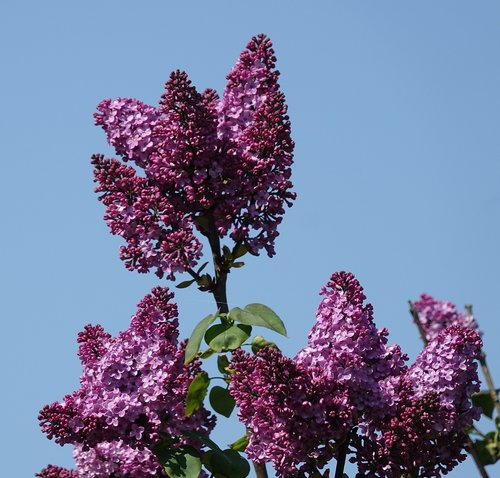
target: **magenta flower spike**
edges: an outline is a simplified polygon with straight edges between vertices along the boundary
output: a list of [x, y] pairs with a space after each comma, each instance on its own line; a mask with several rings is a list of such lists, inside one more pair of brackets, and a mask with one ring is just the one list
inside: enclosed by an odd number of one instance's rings
[[104, 331], [101, 326], [88, 326], [78, 335], [79, 353], [83, 368], [79, 389], [58, 402], [45, 406], [40, 412], [39, 418], [42, 431], [51, 439], [62, 445], [69, 443], [76, 445], [74, 454], [81, 476], [96, 476], [139, 477], [142, 469], [145, 477], [161, 472], [161, 467], [151, 451], [161, 440], [160, 434], [164, 433], [181, 443], [185, 442], [184, 432], [193, 430], [207, 435], [215, 424], [215, 417], [202, 407], [189, 417], [185, 417], [185, 402], [188, 386], [200, 370], [200, 363], [196, 360], [188, 366], [184, 365], [184, 343], [178, 344], [178, 334], [177, 305], [171, 302], [173, 295], [165, 288], [157, 287], [141, 301], [128, 329], [113, 337]]
[[384, 420], [368, 418], [360, 427], [363, 433], [356, 440], [357, 455], [355, 459], [362, 474], [376, 478], [399, 478], [405, 473], [413, 472], [415, 476], [440, 477], [448, 472], [465, 459], [464, 449], [467, 441], [466, 428], [479, 418], [481, 411], [471, 404], [472, 394], [480, 390], [477, 372], [477, 360], [480, 356], [482, 343], [480, 337], [475, 331], [454, 324], [436, 336], [419, 355], [416, 361], [393, 387], [394, 395], [393, 405]]
[[233, 355], [232, 366], [236, 372], [232, 375], [231, 391], [240, 410], [239, 417], [250, 431], [249, 444], [246, 451], [252, 459], [258, 462], [272, 461], [280, 477], [302, 476], [305, 471], [311, 472], [310, 463], [315, 463], [321, 467], [336, 456], [338, 445], [344, 441], [363, 414], [379, 417], [385, 416], [387, 407], [393, 400], [392, 384], [407, 370], [404, 357], [398, 346], [387, 347], [387, 330], [377, 330], [373, 322], [371, 305], [363, 305], [365, 298], [362, 287], [351, 272], [334, 273], [321, 293], [325, 296], [318, 309], [315, 324], [309, 334], [308, 345], [292, 359], [285, 357], [277, 350], [270, 348], [263, 349], [254, 357], [239, 351]]
[[344, 438], [354, 423], [354, 408], [349, 398], [347, 390], [339, 383], [335, 386], [315, 379], [308, 368], [283, 355], [276, 349], [267, 346], [254, 357], [240, 350], [234, 353], [231, 366], [234, 370], [230, 387], [233, 396], [239, 408], [239, 418], [249, 431], [249, 443], [246, 449], [248, 457], [258, 463], [272, 462], [279, 477], [303, 477], [305, 472], [312, 472], [311, 463], [320, 466], [332, 459], [335, 454], [334, 449], [329, 445]]
[[158, 276], [173, 279], [175, 275], [195, 267], [201, 255], [201, 244], [194, 234], [195, 228], [203, 235], [215, 234], [222, 238], [227, 236], [235, 242], [244, 244], [251, 253], [256, 254], [263, 248], [271, 258], [274, 254], [274, 244], [286, 206], [291, 206], [295, 196], [290, 179], [293, 150], [286, 104], [277, 82], [279, 73], [275, 68], [275, 58], [271, 41], [263, 34], [250, 41], [228, 76], [222, 99], [211, 89], [199, 94], [185, 72], [176, 71], [171, 74], [158, 108], [133, 99], [107, 99], [98, 104], [95, 122], [104, 129], [109, 143], [124, 162], [133, 162], [135, 168], [114, 159], [110, 160], [94, 154], [92, 161], [100, 199], [106, 207], [105, 219], [113, 234], [121, 235], [127, 242], [120, 254], [128, 269], [146, 273], [153, 268]]
[[413, 304], [418, 314], [418, 318], [423, 329], [426, 335], [427, 340], [431, 340], [447, 327], [454, 325], [459, 325], [474, 330], [481, 335], [478, 325], [472, 314], [468, 314], [458, 311], [456, 305], [448, 301], [440, 301], [435, 299], [431, 296], [426, 294], [421, 294], [420, 299]]
[[312, 369], [313, 374], [319, 379], [342, 383], [350, 392], [351, 399], [359, 412], [383, 413], [387, 405], [392, 399], [389, 385], [392, 377], [397, 377], [406, 370], [407, 355], [403, 355], [399, 346], [387, 346], [388, 331], [384, 329], [378, 330], [373, 321], [373, 309], [371, 304], [364, 305], [365, 296], [358, 280], [350, 272], [339, 272], [333, 274], [330, 280], [320, 292], [324, 297], [316, 313], [316, 321], [308, 336], [308, 345], [297, 354], [296, 361]]

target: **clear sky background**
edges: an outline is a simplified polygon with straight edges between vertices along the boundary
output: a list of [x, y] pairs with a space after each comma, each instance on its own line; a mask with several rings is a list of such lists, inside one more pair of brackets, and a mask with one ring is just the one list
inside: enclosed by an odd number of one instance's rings
[[[137, 303], [157, 282], [156, 277], [127, 272], [117, 256], [121, 239], [110, 236], [102, 219], [103, 208], [94, 195], [89, 156], [95, 152], [109, 153], [102, 130], [93, 126], [92, 112], [101, 98], [131, 96], [156, 105], [171, 69], [186, 69], [197, 88], [215, 87], [220, 93], [231, 66], [251, 36], [264, 31], [274, 40], [297, 148], [293, 178], [298, 199], [283, 221], [275, 259], [249, 257], [247, 266], [230, 274], [229, 300], [232, 306], [261, 301], [275, 309], [287, 323], [290, 339], [277, 339], [284, 352], [293, 354], [304, 345], [319, 299], [317, 292], [335, 270], [350, 270], [358, 276], [374, 309], [377, 326], [390, 328], [390, 343], [398, 343], [414, 358], [422, 346], [407, 310], [407, 301], [425, 292], [461, 305], [472, 302], [482, 329], [488, 358], [500, 385], [499, 269], [500, 151], [500, 3], [494, 1], [426, 0], [410, 2], [392, 1], [170, 1], [88, 0], [84, 2], [3, 0], [0, 5], [0, 131], [2, 155], [2, 288], [2, 434], [2, 477], [30, 477], [48, 463], [72, 466], [71, 451], [47, 440], [38, 429], [37, 412], [46, 403], [58, 400], [78, 386], [80, 367], [76, 354], [76, 334], [86, 324], [99, 322], [113, 334], [126, 327]], [[192, 289], [177, 293], [183, 336], [213, 308], [210, 297]], [[225, 444], [240, 436], [239, 427], [230, 425], [215, 436]], [[469, 459], [449, 476], [455, 478], [477, 476]]]

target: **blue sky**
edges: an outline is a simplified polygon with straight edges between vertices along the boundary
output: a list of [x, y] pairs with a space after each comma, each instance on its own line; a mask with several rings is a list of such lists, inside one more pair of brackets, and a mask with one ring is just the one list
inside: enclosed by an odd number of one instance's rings
[[[335, 270], [350, 270], [358, 276], [374, 309], [377, 325], [390, 328], [390, 343], [398, 343], [414, 358], [421, 346], [407, 311], [407, 301], [425, 292], [461, 305], [472, 302], [484, 335], [486, 351], [496, 380], [500, 384], [500, 351], [494, 339], [499, 336], [498, 303], [500, 256], [500, 172], [498, 132], [500, 125], [500, 3], [493, 1], [320, 1], [186, 2], [113, 0], [77, 2], [19, 0], [0, 3], [0, 35], [2, 71], [0, 76], [3, 188], [2, 280], [4, 385], [0, 400], [5, 413], [1, 438], [4, 476], [31, 476], [48, 463], [71, 466], [70, 450], [51, 443], [39, 432], [36, 418], [40, 406], [59, 399], [78, 386], [80, 368], [76, 355], [76, 334], [85, 324], [98, 322], [114, 333], [126, 327], [138, 301], [157, 282], [155, 277], [127, 272], [117, 257], [120, 240], [109, 235], [102, 219], [103, 209], [94, 196], [89, 156], [95, 152], [109, 153], [102, 131], [93, 126], [92, 113], [101, 98], [128, 95], [156, 105], [170, 70], [185, 69], [199, 89], [212, 86], [221, 92], [226, 75], [250, 36], [264, 31], [273, 39], [293, 127], [296, 152], [293, 180], [299, 197], [281, 226], [276, 258], [253, 257], [230, 277], [229, 300], [233, 306], [259, 301], [273, 307], [287, 323], [290, 339], [278, 341], [283, 350], [293, 355], [303, 344], [314, 319], [319, 289]], [[190, 289], [177, 293], [184, 336], [213, 308], [210, 298]], [[449, 475], [454, 478], [474, 476], [474, 465], [468, 461]], [[237, 426], [230, 425], [217, 435], [223, 444], [240, 435]]]

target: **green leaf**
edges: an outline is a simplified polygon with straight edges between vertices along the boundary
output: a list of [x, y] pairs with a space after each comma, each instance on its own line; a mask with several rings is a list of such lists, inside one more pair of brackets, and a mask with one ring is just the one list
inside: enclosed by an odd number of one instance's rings
[[155, 448], [154, 452], [165, 471], [170, 478], [198, 478], [201, 470], [201, 457], [199, 452], [192, 446], [186, 445], [176, 448], [170, 448], [161, 445]]
[[191, 279], [193, 280], [184, 281], [176, 285], [176, 288], [183, 289], [188, 287], [195, 282], [195, 279]]
[[221, 352], [229, 350], [234, 350], [241, 346], [248, 338], [251, 333], [251, 327], [244, 325], [227, 325], [220, 324], [210, 327], [205, 334], [205, 340], [209, 347], [216, 352]]
[[474, 447], [476, 450], [480, 461], [483, 465], [487, 465], [494, 464], [500, 459], [500, 449], [498, 441], [495, 438], [496, 432], [489, 432], [483, 440], [478, 440], [474, 442]]
[[229, 445], [231, 449], [242, 452], [245, 451], [246, 447], [248, 444], [248, 438], [246, 434], [238, 439], [230, 445]]
[[232, 255], [231, 250], [227, 245], [224, 245], [222, 249], [223, 257], [227, 260], [229, 261], [233, 259]]
[[267, 328], [276, 332], [286, 337], [287, 333], [284, 324], [278, 316], [273, 310], [266, 306], [262, 304], [249, 304], [243, 309], [259, 319], [257, 323], [253, 323], [248, 325], [258, 325]]
[[204, 370], [195, 377], [189, 386], [186, 399], [186, 406], [185, 415], [190, 416], [197, 410], [202, 406], [205, 397], [207, 392], [210, 381], [208, 374]]
[[200, 354], [200, 358], [205, 359], [211, 357], [215, 352], [211, 349], [209, 348]]
[[237, 451], [231, 449], [227, 449], [221, 452], [215, 451], [207, 452], [207, 457], [204, 457], [203, 462], [207, 469], [218, 478], [245, 478], [250, 472], [250, 466], [247, 460], [242, 457]]
[[209, 400], [212, 407], [216, 412], [224, 416], [229, 418], [231, 414], [235, 407], [235, 402], [228, 389], [224, 388], [220, 386], [214, 386], [211, 390], [209, 396]]
[[209, 263], [210, 262], [206, 262], [198, 269], [197, 274], [199, 275], [206, 267]]
[[246, 263], [241, 261], [231, 262], [231, 267], [236, 268], [240, 268], [244, 266], [245, 264]]
[[257, 336], [253, 338], [251, 345], [252, 352], [255, 354], [260, 350], [265, 347], [272, 347], [278, 349], [278, 348], [274, 342], [271, 342], [265, 339], [265, 338], [261, 336]]
[[211, 314], [206, 317], [201, 321], [197, 324], [193, 331], [186, 347], [185, 354], [185, 358], [184, 363], [187, 364], [191, 362], [195, 358], [198, 353], [202, 339], [207, 329], [214, 321], [216, 317]]
[[472, 396], [472, 401], [474, 405], [481, 408], [483, 414], [491, 419], [493, 415], [494, 406], [494, 402], [489, 392], [490, 391], [482, 391], [477, 393]]
[[228, 359], [226, 355], [222, 354], [217, 357], [217, 365], [219, 372], [223, 374], [227, 374], [227, 370], [226, 370], [230, 365], [229, 359]]
[[245, 255], [248, 251], [247, 247], [244, 244], [240, 243], [233, 248], [232, 255], [233, 259], [236, 259]]

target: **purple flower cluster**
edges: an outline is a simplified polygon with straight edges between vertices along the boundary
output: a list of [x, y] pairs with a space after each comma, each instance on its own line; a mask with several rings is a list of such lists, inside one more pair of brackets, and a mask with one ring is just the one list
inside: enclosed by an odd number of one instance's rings
[[115, 159], [107, 160], [96, 154], [92, 159], [100, 199], [106, 206], [105, 218], [113, 234], [121, 235], [128, 243], [120, 251], [128, 269], [144, 272], [154, 269], [158, 276], [173, 279], [175, 273], [188, 270], [196, 264], [201, 254], [201, 244], [192, 232], [195, 228], [203, 235], [229, 236], [234, 241], [245, 245], [250, 252], [256, 254], [264, 248], [270, 256], [274, 255], [274, 243], [285, 205], [290, 206], [295, 197], [290, 180], [293, 148], [284, 95], [279, 91], [278, 76], [271, 42], [264, 34], [251, 39], [228, 76], [222, 99], [212, 89], [199, 93], [184, 72], [176, 71], [171, 74], [158, 108], [150, 106], [133, 99], [108, 99], [101, 102], [95, 115], [96, 124], [102, 126], [109, 141], [123, 161], [133, 161], [137, 170]]
[[478, 325], [472, 314], [459, 312], [453, 303], [446, 301], [441, 302], [426, 294], [421, 294], [420, 299], [412, 304], [417, 312], [420, 323], [426, 335], [427, 341], [435, 337], [447, 327], [453, 325], [457, 325], [474, 330], [481, 335]]
[[[78, 336], [80, 358], [84, 368], [80, 381], [80, 388], [62, 401], [47, 405], [40, 411], [39, 419], [42, 430], [51, 439], [62, 445], [69, 443], [76, 445], [74, 453], [78, 468], [78, 476], [138, 478], [142, 476], [165, 476], [150, 450], [161, 441], [160, 433], [166, 434], [181, 443], [184, 431], [195, 430], [207, 435], [214, 426], [215, 420], [204, 407], [189, 417], [185, 417], [185, 400], [189, 384], [200, 370], [198, 361], [184, 367], [184, 343], [178, 344], [177, 306], [170, 301], [173, 296], [168, 289], [157, 287], [141, 301], [128, 329], [115, 337], [105, 332], [101, 326], [87, 326]], [[43, 472], [48, 473], [58, 468], [54, 467]], [[40, 475], [47, 478], [51, 475]]]
[[240, 409], [239, 417], [251, 434], [246, 451], [249, 458], [260, 463], [272, 461], [279, 476], [295, 477], [314, 470], [310, 465], [321, 466], [333, 458], [334, 450], [330, 445], [344, 438], [354, 423], [354, 408], [349, 398], [347, 390], [339, 383], [323, 382], [312, 374], [308, 368], [283, 355], [276, 349], [268, 347], [258, 352], [254, 357], [239, 350], [233, 354], [232, 367], [234, 371], [230, 387], [231, 393]]
[[470, 400], [472, 393], [478, 390], [477, 366], [475, 361], [480, 354], [481, 340], [475, 332], [457, 325], [448, 328], [432, 340], [409, 369], [404, 363], [407, 359], [398, 346], [387, 346], [387, 330], [377, 330], [373, 321], [371, 305], [364, 305], [365, 296], [359, 283], [351, 273], [342, 272], [334, 274], [321, 293], [325, 296], [318, 309], [315, 323], [309, 335], [307, 346], [291, 360], [272, 348], [261, 349], [255, 357], [240, 351], [233, 354], [231, 391], [240, 409], [239, 416], [250, 432], [247, 454], [257, 462], [272, 461], [280, 477], [297, 477], [321, 467], [337, 455], [338, 446], [350, 439], [360, 474], [380, 478], [398, 478], [406, 473], [422, 469], [426, 474], [418, 476], [440, 476], [463, 459], [464, 431], [478, 415]]
[[480, 417], [480, 411], [471, 405], [471, 395], [479, 390], [476, 361], [480, 356], [482, 344], [481, 339], [475, 331], [456, 325], [449, 327], [432, 339], [409, 370], [401, 376], [394, 388], [394, 401], [383, 420], [371, 419], [361, 424], [362, 433], [356, 441], [358, 469], [367, 476], [378, 478], [400, 478], [404, 473], [413, 472], [414, 476], [441, 477], [466, 458], [463, 452], [467, 438], [464, 430]]
[[350, 397], [359, 412], [369, 410], [374, 413], [378, 407], [382, 412], [387, 405], [387, 398], [383, 384], [392, 377], [396, 377], [406, 370], [405, 362], [407, 358], [401, 351], [399, 346], [387, 346], [388, 331], [384, 329], [378, 330], [373, 321], [373, 309], [371, 304], [363, 305], [365, 298], [362, 287], [352, 273], [341, 272], [334, 274], [320, 293], [325, 296], [320, 304], [316, 313], [316, 322], [309, 333], [307, 346], [297, 354], [296, 359], [299, 363], [311, 368], [320, 379], [332, 382], [339, 382], [350, 391]]

